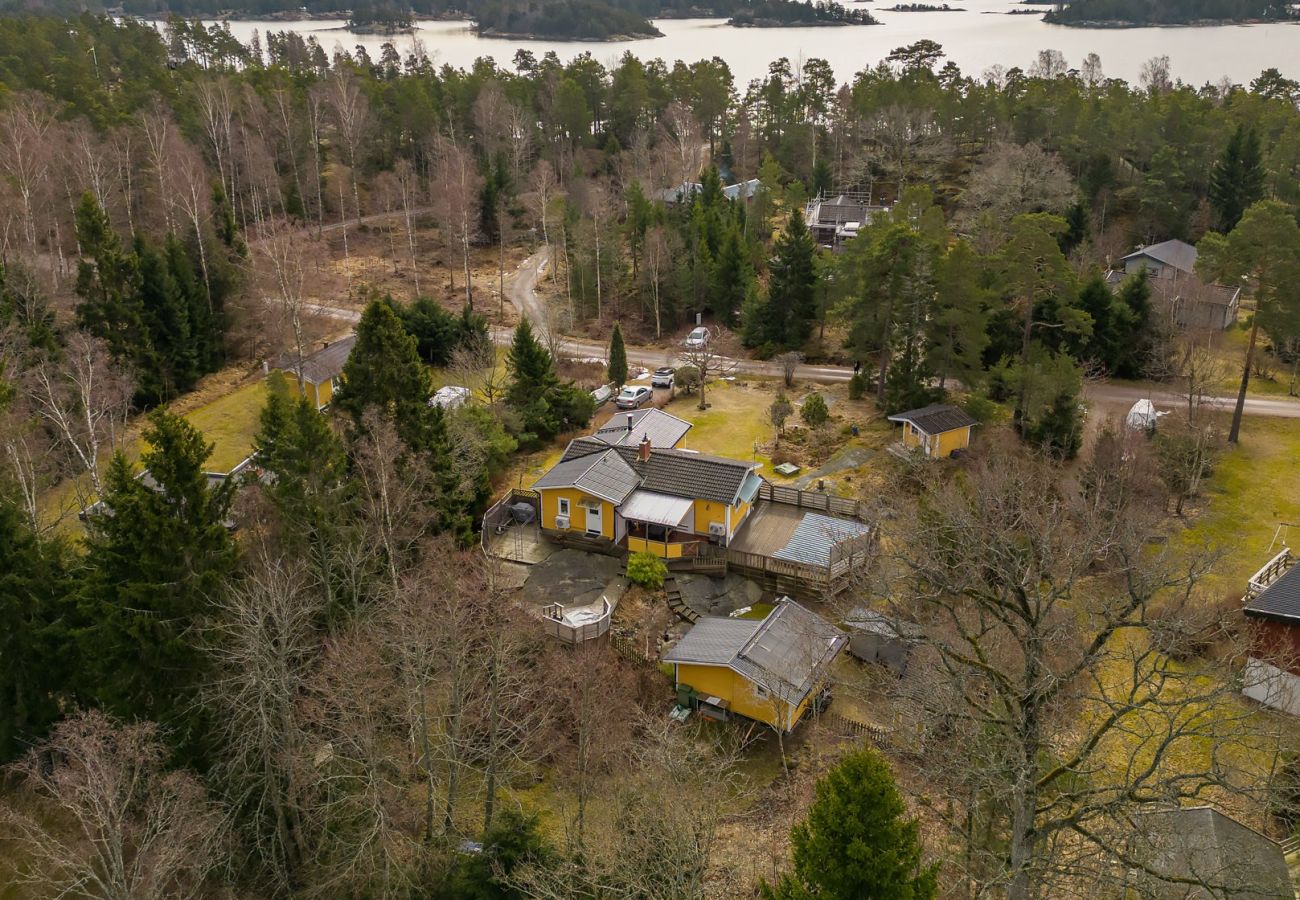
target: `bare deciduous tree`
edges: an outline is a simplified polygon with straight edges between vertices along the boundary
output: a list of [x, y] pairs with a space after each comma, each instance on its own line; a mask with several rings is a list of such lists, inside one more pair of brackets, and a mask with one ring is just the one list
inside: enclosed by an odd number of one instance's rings
[[1035, 144], [1000, 143], [983, 156], [972, 174], [967, 188], [961, 197], [961, 228], [985, 228], [999, 232], [1016, 214], [1032, 212], [1063, 213], [1075, 197], [1076, 189], [1068, 172], [1057, 156], [1046, 152]]
[[[436, 148], [438, 194], [436, 198], [436, 205], [442, 224], [460, 251], [465, 281], [466, 304], [473, 309], [473, 290], [470, 263], [470, 247], [478, 235], [478, 223], [475, 205], [477, 201], [481, 179], [477, 172], [472, 156], [451, 138], [439, 138]], [[455, 270], [449, 267], [449, 275]]]
[[730, 355], [735, 353], [739, 345], [733, 333], [718, 326], [703, 345], [684, 348], [679, 354], [679, 358], [684, 364], [694, 367], [699, 372], [700, 394], [698, 408], [702, 410], [707, 409], [706, 396], [706, 385], [709, 378], [727, 377], [733, 375], [737, 371], [738, 361]]
[[119, 448], [123, 438], [134, 385], [130, 377], [113, 360], [104, 342], [79, 331], [71, 332], [61, 358], [41, 357], [23, 372], [23, 391], [35, 412], [45, 424], [66, 462], [65, 474], [74, 477], [85, 475], [95, 496], [102, 495], [100, 469], [103, 458]]
[[914, 616], [927, 627], [933, 652], [899, 690], [904, 718], [923, 724], [915, 750], [925, 757], [927, 777], [952, 799], [931, 806], [968, 850], [959, 864], [972, 894], [992, 889], [1014, 899], [1064, 895], [1098, 878], [1120, 859], [1126, 818], [1139, 810], [1222, 792], [1247, 792], [1260, 786], [1259, 774], [1247, 760], [1276, 753], [1278, 739], [1239, 698], [1240, 679], [1232, 650], [1188, 664], [1190, 621], [1202, 632], [1207, 622], [1189, 613], [1206, 608], [1199, 587], [1211, 560], [1146, 545], [1162, 506], [1152, 502], [1150, 469], [1117, 452], [1091, 466], [1079, 485], [1061, 484], [1059, 469], [1047, 461], [1017, 455], [980, 465], [967, 481], [930, 486], [918, 520], [895, 554], [908, 578], [897, 613]]
[[56, 726], [49, 740], [9, 768], [31, 806], [0, 805], [0, 819], [30, 862], [16, 876], [42, 896], [80, 895], [143, 900], [202, 896], [207, 877], [223, 860], [226, 820], [223, 812], [206, 797], [201, 784], [192, 773], [166, 768], [166, 750], [153, 723], [120, 723], [95, 710], [72, 716]]

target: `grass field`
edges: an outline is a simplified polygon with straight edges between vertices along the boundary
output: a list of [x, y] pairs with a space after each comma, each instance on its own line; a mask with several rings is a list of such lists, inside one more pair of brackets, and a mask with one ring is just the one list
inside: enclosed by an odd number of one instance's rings
[[1244, 422], [1240, 444], [1226, 451], [1203, 491], [1201, 510], [1177, 538], [1188, 550], [1203, 546], [1223, 554], [1214, 574], [1214, 586], [1229, 590], [1244, 590], [1245, 580], [1285, 543], [1288, 536], [1300, 550], [1300, 421], [1249, 416]]

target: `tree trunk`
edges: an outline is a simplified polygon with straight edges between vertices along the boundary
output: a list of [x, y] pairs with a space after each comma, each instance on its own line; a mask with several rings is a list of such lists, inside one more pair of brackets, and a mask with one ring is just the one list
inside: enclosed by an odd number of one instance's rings
[[1243, 369], [1239, 391], [1228, 438], [1228, 442], [1234, 444], [1238, 443], [1241, 424], [1244, 413], [1244, 408], [1255, 350], [1259, 326], [1259, 310], [1257, 301], [1255, 314], [1253, 318], [1245, 363]]

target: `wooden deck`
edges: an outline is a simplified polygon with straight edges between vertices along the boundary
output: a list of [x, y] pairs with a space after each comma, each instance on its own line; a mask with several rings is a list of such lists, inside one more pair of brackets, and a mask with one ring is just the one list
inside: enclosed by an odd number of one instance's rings
[[508, 526], [502, 533], [485, 533], [483, 537], [484, 550], [489, 556], [508, 561], [530, 565], [542, 562], [559, 549], [557, 545], [544, 537], [536, 525], [525, 525], [516, 524]]
[[769, 556], [785, 548], [804, 516], [806, 510], [793, 505], [765, 502], [757, 505], [752, 514], [748, 517], [730, 543], [729, 548], [744, 553]]

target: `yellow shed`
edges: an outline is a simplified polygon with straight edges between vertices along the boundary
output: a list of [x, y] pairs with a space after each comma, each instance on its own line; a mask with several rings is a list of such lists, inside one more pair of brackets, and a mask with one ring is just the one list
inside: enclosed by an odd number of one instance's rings
[[283, 372], [290, 381], [297, 382], [300, 391], [319, 409], [323, 409], [329, 405], [334, 393], [341, 381], [342, 373], [356, 340], [355, 334], [329, 344], [302, 360], [301, 371], [295, 354], [287, 354], [279, 359], [273, 367]]
[[954, 406], [942, 404], [934, 404], [926, 407], [889, 416], [888, 421], [903, 423], [903, 445], [908, 449], [921, 449], [927, 457], [936, 459], [949, 457], [956, 451], [969, 447], [973, 425], [978, 423], [964, 411]]
[[782, 598], [768, 615], [760, 621], [720, 617], [702, 617], [663, 659], [673, 665], [676, 685], [693, 689], [695, 706], [702, 714], [717, 717], [739, 715], [759, 721], [787, 733], [793, 729], [821, 688], [830, 664], [849, 640], [842, 630], [789, 598]]

